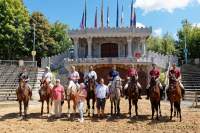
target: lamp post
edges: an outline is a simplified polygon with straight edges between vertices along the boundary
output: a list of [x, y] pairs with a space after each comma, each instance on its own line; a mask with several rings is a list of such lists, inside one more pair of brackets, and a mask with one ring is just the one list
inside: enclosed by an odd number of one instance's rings
[[185, 45], [184, 49], [185, 59], [185, 64], [188, 64], [188, 58], [187, 55], [188, 57], [188, 52], [186, 40], [186, 31], [185, 33]]
[[36, 25], [37, 24], [33, 23], [33, 49], [31, 53], [32, 54], [33, 62], [34, 64], [35, 60], [36, 53], [35, 46], [35, 29]]

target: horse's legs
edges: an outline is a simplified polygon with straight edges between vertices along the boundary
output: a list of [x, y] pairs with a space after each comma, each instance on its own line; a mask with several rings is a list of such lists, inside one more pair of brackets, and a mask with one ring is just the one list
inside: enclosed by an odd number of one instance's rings
[[156, 105], [156, 119], [159, 120], [158, 113], [158, 109], [159, 103], [156, 103], [155, 107]]
[[87, 111], [89, 117], [90, 115], [90, 98], [87, 98]]
[[170, 102], [171, 106], [171, 111], [170, 120], [172, 120], [173, 107], [173, 102]]
[[132, 104], [131, 106], [132, 102], [131, 104], [131, 98], [129, 98], [129, 115], [131, 118], [131, 110]]
[[26, 118], [27, 114], [27, 108], [28, 104], [27, 101], [23, 101], [24, 107], [24, 118]]
[[43, 114], [43, 109], [44, 101], [42, 100], [41, 113], [42, 116]]
[[161, 111], [161, 107], [160, 102], [159, 100], [159, 109], [160, 117], [162, 117]]
[[180, 119], [180, 123], [182, 121], [182, 117], [181, 110], [180, 101], [179, 103], [179, 111]]
[[118, 109], [117, 114], [118, 115], [120, 115], [120, 100], [119, 98], [117, 105], [117, 111]]
[[151, 102], [152, 114], [152, 121], [154, 116], [154, 110], [155, 112], [153, 102]]
[[49, 100], [50, 99], [46, 100], [47, 106], [47, 114], [49, 114]]
[[133, 104], [135, 104], [135, 113], [137, 117], [138, 115], [138, 108], [137, 101]]
[[70, 100], [67, 100], [68, 105], [68, 109], [67, 112], [69, 118], [70, 116]]
[[95, 108], [94, 110], [95, 102], [95, 96], [92, 101], [92, 114], [94, 117], [94, 112]]
[[19, 101], [19, 110], [20, 118], [22, 115], [22, 103], [23, 102]]
[[111, 103], [111, 117], [113, 114], [113, 101], [111, 100], [110, 99]]

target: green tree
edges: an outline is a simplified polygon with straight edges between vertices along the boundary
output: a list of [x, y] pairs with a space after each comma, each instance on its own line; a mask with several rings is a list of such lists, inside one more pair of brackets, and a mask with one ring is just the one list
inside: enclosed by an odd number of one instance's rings
[[175, 41], [171, 35], [167, 33], [162, 37], [158, 37], [150, 36], [147, 41], [148, 49], [149, 50], [160, 53], [167, 55], [168, 54], [175, 54], [176, 52], [175, 45]]
[[183, 20], [182, 23], [182, 27], [179, 31], [178, 29], [177, 35], [178, 35], [177, 47], [180, 59], [184, 59], [184, 51], [183, 53], [185, 46], [185, 41], [187, 45], [186, 44], [189, 53], [188, 54], [188, 55], [190, 59], [196, 58], [200, 58], [200, 28], [196, 26], [193, 25], [186, 20]]
[[71, 45], [72, 44], [70, 39], [68, 35], [68, 26], [57, 21], [58, 22], [56, 22], [53, 24], [52, 24], [50, 32], [50, 36], [54, 39], [55, 43], [55, 44], [51, 46], [53, 47], [50, 47], [51, 54], [54, 55], [58, 53], [60, 53], [66, 51], [66, 49], [68, 49]]
[[18, 59], [24, 56], [24, 52], [25, 54], [28, 50], [24, 44], [24, 39], [26, 35], [27, 31], [28, 33], [30, 29], [29, 20], [29, 16], [28, 12], [23, 3], [22, 0], [0, 0], [0, 46], [0, 58], [3, 59]]

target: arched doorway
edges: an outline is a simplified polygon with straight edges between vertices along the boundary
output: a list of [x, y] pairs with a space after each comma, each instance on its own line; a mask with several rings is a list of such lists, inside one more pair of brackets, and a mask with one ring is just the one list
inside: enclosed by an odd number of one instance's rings
[[102, 58], [107, 57], [118, 57], [118, 44], [112, 43], [105, 43], [101, 45], [101, 56]]

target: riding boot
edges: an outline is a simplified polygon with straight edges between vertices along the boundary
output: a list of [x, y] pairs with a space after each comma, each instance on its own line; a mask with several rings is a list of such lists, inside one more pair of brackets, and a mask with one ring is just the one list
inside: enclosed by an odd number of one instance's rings
[[139, 99], [142, 99], [141, 94], [141, 87], [139, 90]]
[[146, 89], [147, 97], [146, 99], [149, 99], [149, 89], [150, 88]]

